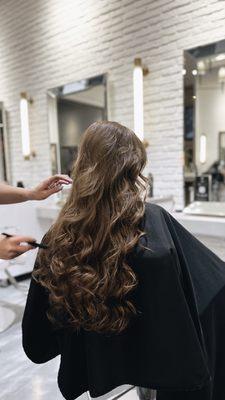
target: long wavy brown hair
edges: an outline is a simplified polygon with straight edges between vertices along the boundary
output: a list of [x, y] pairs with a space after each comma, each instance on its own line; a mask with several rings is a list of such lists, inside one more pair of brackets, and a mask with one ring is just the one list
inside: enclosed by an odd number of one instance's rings
[[129, 295], [137, 285], [137, 277], [127, 261], [126, 256], [138, 242], [140, 237], [145, 233], [140, 228], [140, 222], [144, 213], [144, 206], [148, 179], [141, 174], [146, 163], [146, 152], [143, 144], [133, 131], [115, 122], [102, 121], [94, 123], [85, 131], [72, 173], [73, 183], [69, 196], [57, 220], [46, 235], [44, 241], [48, 246], [48, 250], [40, 250], [37, 260], [34, 276], [42, 285], [48, 289], [50, 304], [48, 315], [50, 319], [61, 324], [68, 324], [76, 329], [82, 328], [97, 332], [121, 332], [126, 328], [132, 316], [136, 315], [136, 309]]

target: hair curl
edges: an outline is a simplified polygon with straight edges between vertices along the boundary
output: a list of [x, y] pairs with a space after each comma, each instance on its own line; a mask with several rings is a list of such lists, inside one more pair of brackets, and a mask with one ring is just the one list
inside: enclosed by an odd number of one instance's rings
[[143, 144], [131, 130], [115, 122], [102, 121], [94, 123], [85, 131], [77, 159], [72, 172], [73, 184], [68, 198], [57, 220], [48, 232], [44, 240], [48, 246], [48, 250], [40, 250], [33, 276], [48, 290], [50, 302], [48, 316], [51, 320], [62, 324], [66, 324], [76, 329], [82, 328], [98, 332], [121, 332], [126, 328], [130, 320], [137, 312], [129, 295], [137, 285], [137, 278], [133, 270], [128, 264], [126, 256], [138, 242], [139, 238], [145, 233], [140, 228], [139, 224], [144, 214], [144, 201], [146, 197], [147, 178], [142, 175], [142, 171], [146, 163], [146, 152]]

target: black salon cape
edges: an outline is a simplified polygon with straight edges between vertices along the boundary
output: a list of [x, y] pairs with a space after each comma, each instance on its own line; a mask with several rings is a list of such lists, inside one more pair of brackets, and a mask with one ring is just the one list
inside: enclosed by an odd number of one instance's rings
[[120, 334], [100, 334], [81, 330], [80, 333], [66, 329], [55, 329], [46, 317], [46, 311], [49, 307], [47, 291], [32, 279], [22, 324], [24, 349], [28, 357], [35, 363], [44, 363], [57, 356], [62, 356], [58, 377], [59, 388], [66, 400], [73, 400], [89, 389], [91, 397], [103, 395], [119, 385], [126, 384], [157, 389], [157, 400], [225, 400], [225, 263], [193, 236], [166, 211], [158, 205], [145, 203], [145, 214], [142, 221], [142, 227], [147, 233], [139, 242], [152, 250], [144, 250], [137, 244], [128, 259], [138, 278], [139, 284], [136, 290], [132, 293], [131, 298], [140, 312], [137, 317], [132, 319], [128, 328]]

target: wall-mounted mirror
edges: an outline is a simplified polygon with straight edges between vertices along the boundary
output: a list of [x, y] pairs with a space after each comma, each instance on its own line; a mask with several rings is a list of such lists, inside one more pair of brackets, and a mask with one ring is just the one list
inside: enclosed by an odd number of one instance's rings
[[184, 158], [185, 204], [187, 205], [195, 201], [208, 201], [225, 202], [225, 39], [218, 42], [204, 46], [193, 48], [184, 52], [184, 67], [183, 71], [184, 87]]
[[0, 102], [0, 181], [5, 181], [9, 183], [10, 183], [9, 158], [8, 141], [6, 121], [6, 113], [3, 102]]
[[107, 76], [104, 74], [95, 77], [81, 80], [48, 90], [48, 111], [49, 121], [50, 143], [51, 161], [53, 174], [58, 173], [70, 174], [73, 163], [75, 161], [82, 134], [90, 124], [97, 120], [103, 120], [107, 119]]

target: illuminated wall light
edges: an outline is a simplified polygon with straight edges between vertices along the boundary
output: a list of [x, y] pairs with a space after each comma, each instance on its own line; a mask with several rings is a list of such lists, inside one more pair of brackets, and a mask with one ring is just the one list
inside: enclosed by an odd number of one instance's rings
[[200, 60], [197, 64], [197, 73], [201, 76], [205, 75], [206, 71], [206, 66], [203, 60]]
[[200, 137], [200, 148], [199, 155], [200, 163], [202, 163], [202, 164], [206, 162], [206, 149], [207, 141], [205, 133], [204, 135], [203, 133]]
[[139, 139], [143, 141], [144, 139], [144, 115], [143, 94], [143, 70], [142, 63], [140, 58], [136, 58], [134, 61], [133, 80], [133, 88], [134, 110], [134, 131], [139, 138]]
[[193, 69], [192, 71], [192, 75], [195, 76], [197, 76], [198, 72], [196, 69]]
[[225, 67], [220, 67], [218, 71], [218, 75], [219, 83], [221, 84], [221, 88], [223, 92], [224, 91], [225, 77]]
[[25, 160], [29, 160], [30, 156], [35, 157], [36, 155], [35, 151], [31, 151], [30, 146], [30, 139], [29, 118], [29, 104], [30, 104], [34, 103], [32, 99], [27, 97], [27, 93], [23, 91], [20, 95], [20, 109], [21, 129], [22, 150], [22, 152]]
[[21, 92], [20, 107], [21, 129], [22, 151], [24, 158], [25, 159], [30, 159], [31, 152], [30, 149], [30, 139], [29, 120], [28, 101], [27, 96], [25, 92], [23, 92], [22, 94]]
[[142, 65], [142, 61], [141, 58], [135, 58], [134, 62], [133, 79], [133, 86], [134, 108], [134, 131], [139, 138], [139, 139], [143, 141], [144, 146], [146, 147], [150, 146], [148, 141], [144, 139], [144, 116], [143, 93], [143, 77], [144, 77], [149, 74], [149, 69], [146, 67]]

